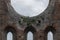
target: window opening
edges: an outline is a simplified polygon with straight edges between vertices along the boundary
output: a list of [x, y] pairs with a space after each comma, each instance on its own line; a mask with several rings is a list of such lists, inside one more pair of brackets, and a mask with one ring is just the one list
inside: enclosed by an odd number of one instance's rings
[[29, 31], [27, 34], [27, 40], [33, 40], [33, 33]]
[[47, 35], [47, 40], [53, 40], [53, 34], [50, 30]]
[[12, 32], [8, 32], [7, 35], [7, 40], [13, 40], [13, 33]]

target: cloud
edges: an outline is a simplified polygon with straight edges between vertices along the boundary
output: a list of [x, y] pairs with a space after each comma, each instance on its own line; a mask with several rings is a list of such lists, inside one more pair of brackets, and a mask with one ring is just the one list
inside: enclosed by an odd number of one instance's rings
[[48, 5], [49, 1], [50, 0], [45, 1], [47, 0], [11, 0], [11, 4], [15, 10], [18, 14], [31, 17], [34, 16], [38, 15], [46, 9]]

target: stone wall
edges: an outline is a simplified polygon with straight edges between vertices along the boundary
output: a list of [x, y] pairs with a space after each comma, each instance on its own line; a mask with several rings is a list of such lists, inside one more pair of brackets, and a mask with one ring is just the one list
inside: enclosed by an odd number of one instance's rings
[[31, 17], [25, 17], [20, 15], [16, 13], [12, 6], [10, 4], [10, 0], [0, 0], [0, 40], [6, 40], [6, 35], [8, 32], [12, 32], [14, 36], [14, 38], [13, 36], [14, 40], [26, 40], [26, 36], [29, 31], [31, 31], [34, 35], [34, 40], [47, 40], [47, 34], [50, 30], [54, 35], [54, 40], [60, 40], [60, 0], [50, 0], [50, 3], [48, 7], [42, 14], [35, 17], [29, 18]]

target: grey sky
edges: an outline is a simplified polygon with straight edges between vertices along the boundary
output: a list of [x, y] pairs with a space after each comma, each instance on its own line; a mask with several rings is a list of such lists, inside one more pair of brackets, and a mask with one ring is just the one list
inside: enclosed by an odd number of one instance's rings
[[53, 40], [53, 34], [50, 30], [50, 32], [48, 32], [47, 36], [47, 40]]
[[22, 15], [31, 17], [34, 16], [38, 15], [44, 11], [47, 7], [49, 3], [49, 0], [11, 0], [11, 4], [17, 13]]
[[13, 35], [10, 31], [7, 35], [7, 40], [12, 40], [13, 39]]
[[27, 36], [27, 40], [33, 40], [33, 33], [32, 32], [28, 32]]

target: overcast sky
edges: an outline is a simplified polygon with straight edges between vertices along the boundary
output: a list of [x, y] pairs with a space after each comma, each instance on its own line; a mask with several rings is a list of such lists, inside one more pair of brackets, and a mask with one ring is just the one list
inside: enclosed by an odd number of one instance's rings
[[11, 0], [11, 4], [15, 10], [18, 14], [31, 17], [41, 14], [47, 7], [49, 3], [49, 0]]
[[[42, 13], [47, 7], [49, 3], [49, 0], [11, 0], [11, 4], [15, 10], [18, 14], [31, 17], [36, 16]], [[7, 35], [7, 40], [12, 40], [13, 38], [12, 33], [10, 31]], [[27, 40], [32, 40], [33, 39], [33, 35], [30, 31], [27, 35], [28, 35], [27, 38]], [[53, 40], [53, 35], [50, 31], [48, 35], [47, 33], [48, 37], [48, 39], [46, 40]]]

